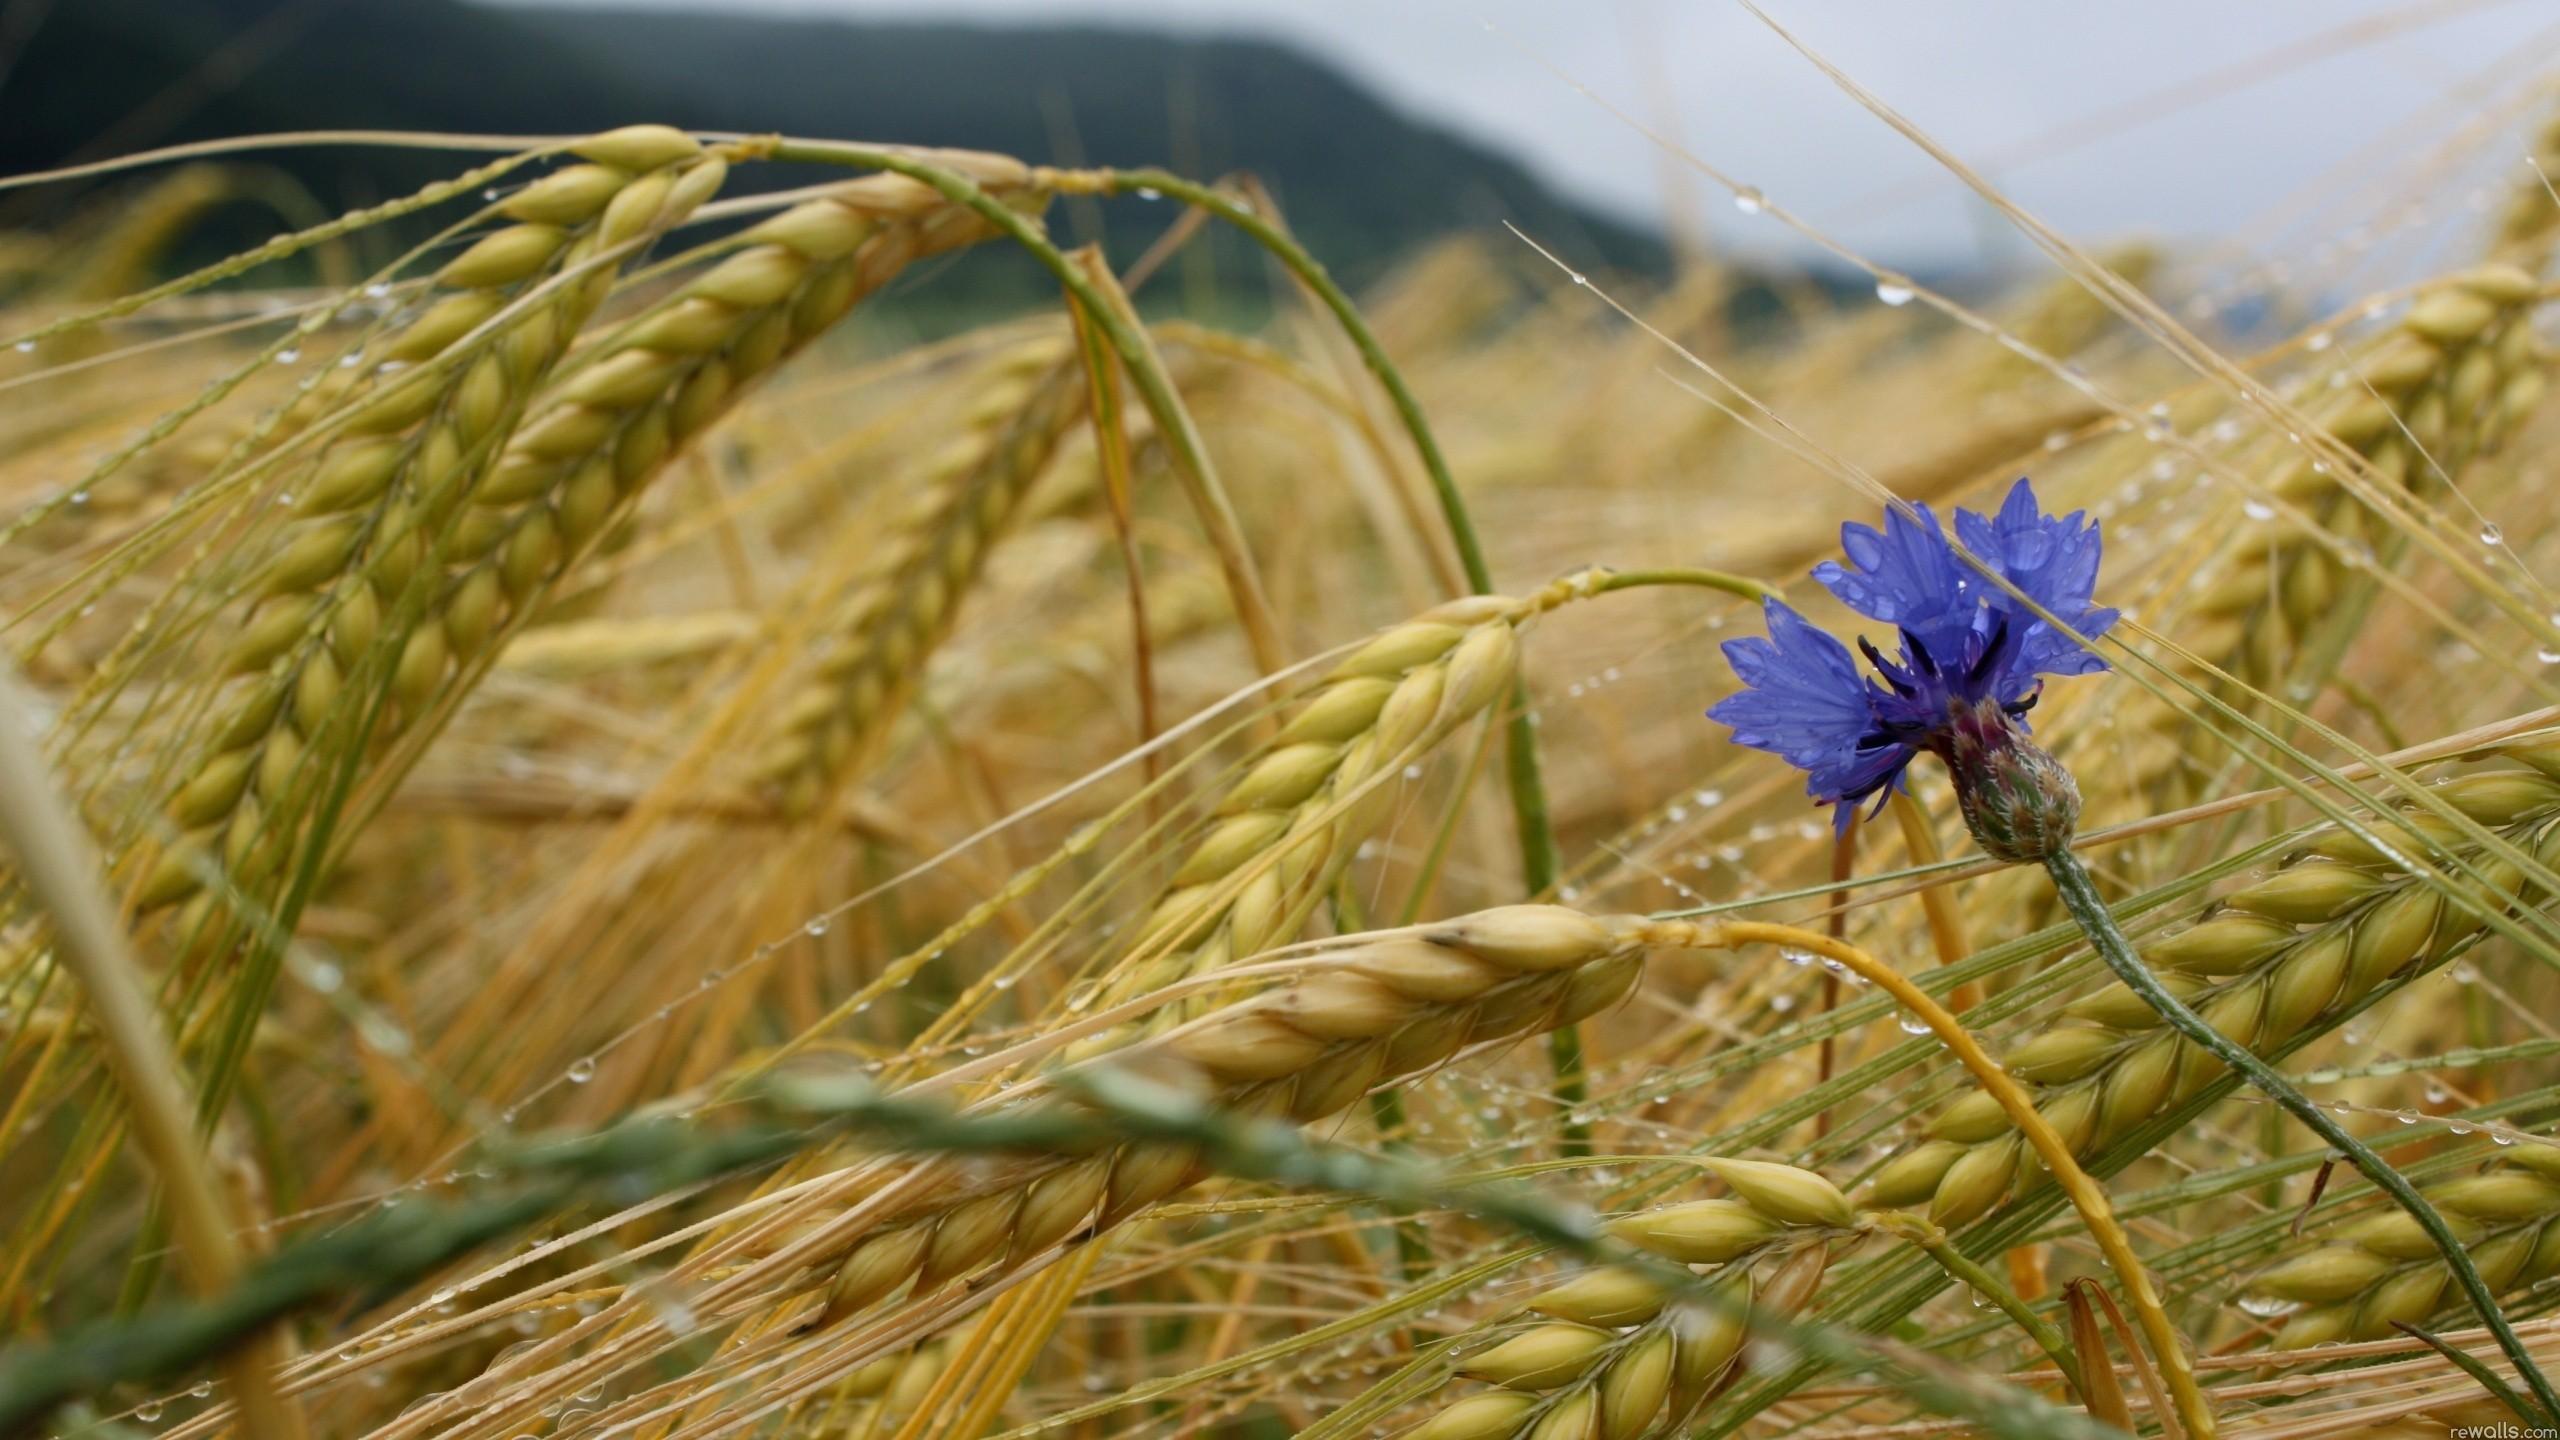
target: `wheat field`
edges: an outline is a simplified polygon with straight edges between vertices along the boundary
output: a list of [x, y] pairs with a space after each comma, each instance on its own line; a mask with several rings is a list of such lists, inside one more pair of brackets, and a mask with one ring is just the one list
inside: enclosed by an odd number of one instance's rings
[[[2035, 243], [2042, 273], [1994, 294], [1949, 294], [1838, 248], [1849, 283], [1780, 285], [1774, 319], [1734, 323], [1744, 270], [1699, 256], [1669, 282], [1571, 272], [1528, 233], [1462, 236], [1349, 296], [1249, 178], [1047, 166], [1014, 156], [635, 125], [536, 145], [433, 136], [452, 178], [189, 270], [172, 243], [291, 135], [93, 166], [114, 203], [0, 239], [0, 831], [0, 1435], [79, 1437], [1249, 1437], [1594, 1440], [1665, 1436], [2408, 1436], [2560, 1425], [2560, 774], [2559, 419], [2545, 403], [2560, 131], [2549, 86], [2517, 88], [2339, 191], [2334, 238], [2268, 263], [2054, 231], [1983, 182], [1982, 201]], [[2038, 795], [1999, 788], [1939, 731], [1838, 818], [1730, 714], [1764, 627], [1889, 646], [1898, 626], [1845, 610], [1872, 524], [1999, 510], [2017, 480], [2104, 546], [2089, 617], [2004, 611], [2074, 656], [2032, 700]], [[966, 282], [966, 250], [1027, 254], [1056, 303], [928, 342], [864, 323], [887, 300]], [[1267, 323], [1221, 326], [1148, 301], [1151, 273], [1204, 232], [1257, 246], [1278, 297]], [[1133, 272], [1053, 236], [1052, 209], [1102, 195], [1151, 203], [1163, 241]], [[1970, 179], [1957, 157], [1841, 76], [1844, 92]], [[1744, 213], [1828, 244], [1778, 198], [1739, 188]], [[837, 177], [781, 193], [737, 182], [781, 163]]]

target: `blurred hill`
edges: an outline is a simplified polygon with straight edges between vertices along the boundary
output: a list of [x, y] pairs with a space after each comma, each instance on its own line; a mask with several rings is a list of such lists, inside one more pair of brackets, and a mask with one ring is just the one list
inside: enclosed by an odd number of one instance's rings
[[[1584, 265], [1650, 273], [1665, 268], [1665, 249], [1653, 234], [1570, 205], [1506, 157], [1400, 114], [1326, 64], [1279, 44], [1095, 29], [868, 23], [637, 11], [486, 7], [449, 0], [65, 0], [44, 11], [0, 83], [0, 169], [12, 173], [197, 139], [338, 127], [553, 135], [648, 119], [686, 126], [988, 148], [1053, 163], [1162, 163], [1199, 176], [1251, 170], [1279, 196], [1301, 238], [1354, 284], [1437, 236], [1511, 220]], [[312, 146], [276, 158], [333, 210], [376, 201], [460, 168], [455, 153]], [[1103, 238], [1124, 262], [1163, 225], [1161, 208], [1127, 200], [1057, 211], [1052, 222], [1065, 238]], [[1259, 272], [1235, 249], [1214, 251], [1217, 282]], [[759, 165], [753, 184], [795, 184], [825, 177]], [[1039, 284], [1017, 269], [1004, 284]]]

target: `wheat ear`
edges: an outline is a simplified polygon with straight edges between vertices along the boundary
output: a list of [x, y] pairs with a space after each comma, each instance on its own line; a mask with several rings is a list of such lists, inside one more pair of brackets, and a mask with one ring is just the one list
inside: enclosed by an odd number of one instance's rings
[[[1323, 968], [1277, 991], [1217, 1010], [1166, 1035], [1161, 1043], [1211, 1078], [1221, 1109], [1309, 1122], [1339, 1113], [1375, 1086], [1428, 1071], [1468, 1047], [1533, 1035], [1596, 1013], [1630, 993], [1648, 947], [1688, 933], [1686, 926], [1665, 933], [1641, 917], [1592, 917], [1557, 907], [1515, 905], [1412, 930], [1357, 936], [1325, 952]], [[918, 1296], [996, 1261], [1016, 1266], [1062, 1242], [1115, 1226], [1202, 1177], [1198, 1154], [1184, 1145], [1145, 1143], [1119, 1146], [1079, 1160], [1042, 1163], [973, 1194], [935, 1196], [925, 1214], [898, 1217], [862, 1237], [836, 1268], [818, 1324], [832, 1323], [904, 1289]]]
[[[488, 663], [494, 642], [520, 624], [558, 576], [687, 441], [723, 414], [742, 390], [825, 330], [913, 259], [986, 238], [983, 223], [914, 182], [882, 176], [846, 185], [751, 228], [736, 253], [686, 284], [674, 299], [619, 331], [516, 428], [430, 557], [439, 565], [426, 617], [401, 640], [389, 682], [388, 733], [399, 735], [399, 749], [377, 769], [376, 781], [402, 772], [433, 732], [426, 719], [448, 712], [466, 682]], [[194, 866], [164, 863], [147, 894], [184, 893]], [[988, 157], [991, 185], [1028, 179], [1024, 167]]]
[[1385, 782], [1510, 692], [1518, 670], [1518, 626], [1550, 602], [1544, 594], [1527, 600], [1485, 595], [1447, 603], [1383, 631], [1327, 672], [1280, 731], [1218, 800], [1210, 826], [1185, 855], [1164, 892], [1134, 932], [1131, 954], [1106, 985], [1106, 999], [1145, 994], [1284, 942], [1293, 936], [1392, 798]]
[[[2442, 1308], [2450, 1278], [2442, 1255], [2409, 1215], [2395, 1210], [2349, 1223], [2330, 1233], [2323, 1244], [2277, 1263], [2251, 1280], [2249, 1288], [2259, 1294], [2304, 1306], [2288, 1317], [2275, 1342], [2280, 1348], [2300, 1348], [2337, 1341], [2392, 1337], [2400, 1324], [2420, 1324]], [[2426, 1200], [2452, 1223], [2470, 1259], [2492, 1291], [2513, 1291], [2560, 1273], [2560, 1172], [2560, 1149], [2529, 1143], [2517, 1147], [2492, 1170], [2423, 1187]]]
[[[2486, 920], [2449, 904], [2439, 885], [2398, 868], [2372, 841], [2332, 827], [2271, 876], [2227, 895], [2193, 924], [2144, 946], [2144, 958], [2168, 986], [2225, 1036], [2261, 1054], [2335, 1021], [2385, 981], [2448, 958], [2482, 931]], [[2150, 1007], [2119, 982], [2067, 1007], [2068, 1022], [2045, 1029], [2008, 1051], [2004, 1067], [2033, 1090], [2039, 1111], [2079, 1156], [2091, 1154], [2208, 1084], [2223, 1068], [2218, 1060], [2165, 1028]], [[1988, 1213], [2034, 1174], [2034, 1162], [1996, 1104], [1971, 1094], [1933, 1116], [1925, 1140], [1888, 1163], [1871, 1181], [1870, 1199], [1878, 1205], [1928, 1204], [1932, 1219], [1952, 1227]], [[2560, 852], [2560, 748], [2541, 743], [2513, 751], [2533, 769], [2487, 772], [2447, 782], [2432, 792], [2465, 816], [2550, 863]], [[2490, 904], [2507, 905], [2525, 881], [2510, 865], [2478, 855], [2434, 815], [2401, 811], [2384, 829], [2467, 856], [2500, 892]]]
[[[421, 627], [409, 640], [392, 692], [403, 713], [416, 716], [385, 773], [399, 775], [488, 662], [490, 638], [512, 633], [559, 577], [688, 442], [727, 413], [744, 393], [916, 260], [986, 240], [993, 233], [979, 216], [913, 181], [885, 175], [848, 183], [749, 228], [731, 256], [686, 283], [671, 300], [615, 333], [573, 374], [564, 378], [511, 438], [459, 524], [442, 583], [441, 611], [463, 623]], [[969, 166], [988, 192], [1034, 209], [1045, 199], [1027, 167], [1002, 156], [952, 155], [946, 161]]]
[[756, 778], [786, 814], [805, 815], [868, 756], [920, 678], [927, 659], [952, 628], [962, 599], [1066, 435], [1085, 413], [1088, 391], [1082, 367], [1044, 341], [1006, 358], [980, 391], [965, 435], [942, 455], [850, 589], [834, 600], [815, 637], [814, 675], [782, 702], [780, 721], [756, 762]]
[[[288, 791], [308, 783], [305, 764], [317, 745], [346, 744], [345, 734], [324, 736], [355, 667], [364, 661], [511, 424], [613, 284], [613, 266], [574, 270], [688, 214], [718, 186], [726, 165], [681, 132], [637, 126], [573, 147], [591, 162], [553, 172], [498, 207], [513, 223], [485, 236], [438, 271], [438, 296], [385, 350], [389, 372], [416, 366], [413, 376], [379, 379], [289, 490], [294, 518], [250, 582], [252, 605], [239, 619], [227, 668], [251, 677], [166, 807], [182, 835], [142, 885], [136, 902], [148, 910], [195, 894], [214, 855], [233, 886], [253, 890], [283, 867], [298, 827], [286, 812]], [[566, 279], [468, 358], [438, 364], [439, 357], [557, 277]], [[469, 630], [475, 619], [459, 605], [443, 616], [445, 628]]]
[[1597, 1266], [1531, 1295], [1521, 1306], [1532, 1317], [1486, 1325], [1457, 1341], [1456, 1373], [1497, 1387], [1442, 1403], [1398, 1440], [1623, 1440], [1677, 1428], [1737, 1375], [1750, 1315], [1790, 1318], [1811, 1302], [1827, 1269], [1833, 1244], [1856, 1235], [1850, 1204], [1830, 1182], [1812, 1171], [1766, 1162], [1707, 1161], [1734, 1188], [1736, 1196], [1671, 1205], [1624, 1216], [1605, 1227], [1618, 1239], [1691, 1268], [1713, 1287], [1713, 1303], [1680, 1300], [1653, 1278], [1624, 1267]]

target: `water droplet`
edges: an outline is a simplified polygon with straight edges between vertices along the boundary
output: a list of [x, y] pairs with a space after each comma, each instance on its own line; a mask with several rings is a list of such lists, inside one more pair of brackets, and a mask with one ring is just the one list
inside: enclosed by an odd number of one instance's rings
[[1916, 1036], [1932, 1033], [1927, 1022], [1915, 1016], [1905, 1015], [1897, 1020], [1898, 1028], [1904, 1033]]
[[302, 973], [302, 978], [307, 987], [318, 993], [325, 994], [334, 993], [341, 988], [343, 981], [342, 971], [333, 962], [317, 961], [307, 966]]
[[596, 1073], [596, 1063], [592, 1057], [584, 1057], [572, 1063], [565, 1073], [565, 1077], [570, 1083], [583, 1085], [591, 1081]]
[[17, 353], [24, 354], [32, 353], [37, 347], [36, 342], [30, 339], [17, 341], [13, 348]]
[[2504, 540], [2502, 529], [2494, 523], [2483, 524], [2478, 536], [2482, 545], [2494, 547], [2502, 545]]
[[156, 1399], [140, 1403], [133, 1411], [136, 1419], [146, 1423], [152, 1423], [159, 1420], [163, 1412], [163, 1404]]
[[2288, 1314], [2300, 1307], [2297, 1302], [2262, 1296], [2247, 1296], [2236, 1302], [2243, 1312], [2258, 1318], [2272, 1318]]
[[1800, 968], [1811, 965], [1815, 958], [1810, 952], [1789, 948], [1780, 948], [1779, 957], [1789, 964]]
[[2258, 500], [2253, 499], [2243, 502], [2243, 512], [2251, 521], [2264, 522], [2275, 518], [2276, 512], [2272, 506]]
[[1756, 187], [1744, 187], [1735, 192], [1733, 200], [1736, 209], [1746, 214], [1759, 214], [1765, 209], [1766, 203], [1765, 195]]
[[301, 350], [297, 347], [287, 347], [277, 352], [275, 359], [278, 364], [289, 365], [297, 363], [301, 357]]
[[1163, 199], [1163, 191], [1152, 187], [1137, 187], [1133, 193], [1140, 199], [1150, 201], [1158, 201]]
[[1570, 282], [1579, 287], [1588, 287], [1591, 283], [1586, 275], [1577, 271], [1568, 272]]
[[804, 933], [813, 938], [823, 936], [829, 931], [829, 921], [825, 916], [810, 919], [804, 926]]
[[2334, 334], [2328, 331], [2320, 331], [2312, 334], [2306, 342], [2306, 350], [2315, 353], [2327, 350], [2334, 343]]
[[2495, 1145], [2502, 1147], [2511, 1146], [2516, 1143], [2514, 1136], [2500, 1132], [2492, 1132], [2490, 1137]]
[[410, 1050], [410, 1040], [405, 1032], [378, 1016], [367, 1016], [359, 1024], [359, 1032], [366, 1044], [377, 1052], [387, 1056], [405, 1055]]
[[1877, 280], [1875, 293], [1878, 300], [1887, 306], [1896, 307], [1907, 305], [1916, 297], [1916, 288], [1909, 282], [1898, 277], [1888, 277]]
[[2049, 452], [2059, 452], [2069, 445], [2071, 437], [2067, 430], [2056, 429], [2047, 433], [2041, 442], [2043, 449]]
[[2545, 646], [2537, 649], [2537, 657], [2543, 664], [2560, 664], [2560, 648]]

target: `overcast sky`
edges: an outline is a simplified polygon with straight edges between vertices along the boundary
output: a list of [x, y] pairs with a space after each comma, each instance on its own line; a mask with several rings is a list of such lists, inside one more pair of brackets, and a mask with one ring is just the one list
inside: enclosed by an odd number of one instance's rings
[[[2425, 193], [2446, 204], [2527, 175], [2514, 134], [2560, 55], [2560, 3], [2545, 0], [1762, 0], [1776, 20], [2046, 219], [2082, 239], [2148, 235], [2195, 243], [2280, 247], [2256, 227], [2292, 215], [2284, 246], [2375, 217], [2374, 187], [2435, 156]], [[2019, 247], [1941, 168], [1855, 103], [1735, 0], [609, 0], [613, 3], [837, 16], [1110, 22], [1284, 39], [1335, 61], [1406, 110], [1505, 147], [1566, 191], [1648, 221], [1666, 214], [1666, 174], [1679, 163], [1547, 69], [1551, 66], [1652, 125], [1674, 130], [1693, 154], [1885, 262], [1913, 266], [2015, 253]], [[1725, 190], [1685, 196], [1729, 245], [1776, 241], [1775, 222], [1738, 213]], [[2505, 125], [2450, 160], [2435, 150], [2491, 116]], [[2359, 195], [2306, 208], [2290, 196]]]

